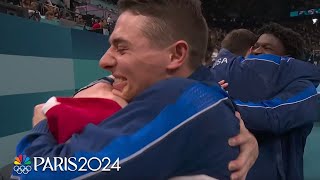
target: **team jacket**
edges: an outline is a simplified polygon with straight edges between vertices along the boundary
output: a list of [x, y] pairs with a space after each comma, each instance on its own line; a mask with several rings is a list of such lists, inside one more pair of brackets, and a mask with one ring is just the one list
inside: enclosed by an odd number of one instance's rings
[[[235, 107], [225, 91], [218, 85], [212, 81], [204, 81], [200, 82], [189, 79], [173, 78], [159, 82], [139, 95], [123, 109], [98, 125], [88, 124], [81, 133], [75, 134], [65, 144], [58, 144], [48, 129], [47, 120], [43, 121], [33, 128], [30, 134], [23, 138], [17, 147], [17, 155], [25, 155], [31, 158], [36, 157], [74, 157], [78, 159], [82, 157], [90, 158], [94, 157], [102, 159], [106, 157], [110, 158], [112, 164], [119, 157], [121, 168], [119, 172], [112, 170], [108, 172], [85, 172], [73, 171], [63, 172], [58, 168], [56, 173], [46, 169], [43, 173], [39, 165], [38, 171], [32, 170], [27, 175], [14, 173], [12, 177], [16, 178], [33, 180], [40, 179], [113, 179], [126, 179], [139, 180], [150, 179], [154, 180], [186, 175], [205, 174], [220, 179], [229, 179], [231, 174], [228, 170], [228, 163], [238, 157], [239, 149], [228, 146], [228, 139], [239, 133], [239, 121], [235, 116]], [[192, 76], [199, 79], [201, 75], [210, 73], [209, 69], [201, 68]], [[79, 167], [82, 163], [75, 162]]]
[[320, 70], [314, 65], [288, 57], [281, 57], [269, 54], [257, 55], [258, 56], [251, 55], [247, 58], [239, 57], [235, 56], [226, 49], [222, 49], [219, 53], [215, 66], [211, 70], [216, 81], [225, 80], [230, 84], [227, 90], [230, 96], [234, 100], [247, 128], [254, 133], [258, 141], [260, 153], [258, 159], [252, 169], [249, 173], [247, 179], [292, 179], [296, 180], [303, 179], [303, 155], [306, 139], [313, 127], [313, 122], [320, 119], [320, 105], [319, 96], [316, 89], [320, 81]]

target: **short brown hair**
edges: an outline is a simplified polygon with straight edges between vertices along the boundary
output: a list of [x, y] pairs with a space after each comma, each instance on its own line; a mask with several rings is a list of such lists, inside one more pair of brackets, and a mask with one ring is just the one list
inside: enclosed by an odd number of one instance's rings
[[143, 29], [143, 33], [150, 39], [156, 41], [157, 45], [164, 47], [179, 40], [183, 40], [188, 43], [190, 50], [189, 57], [190, 55], [190, 65], [194, 68], [199, 66], [204, 59], [207, 47], [208, 28], [205, 20], [202, 14], [201, 7], [201, 0], [118, 0], [118, 6], [120, 13], [128, 11], [132, 13], [146, 16], [150, 18]]
[[221, 47], [226, 49], [230, 51], [232, 53], [236, 55], [245, 56], [247, 51], [255, 44], [257, 40], [257, 36], [252, 32], [250, 30], [244, 29], [235, 29], [237, 30], [233, 30], [226, 35], [221, 44]]

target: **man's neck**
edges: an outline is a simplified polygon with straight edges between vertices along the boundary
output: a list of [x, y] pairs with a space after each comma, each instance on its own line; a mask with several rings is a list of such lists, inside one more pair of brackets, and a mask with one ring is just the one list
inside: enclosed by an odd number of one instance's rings
[[185, 68], [183, 71], [182, 69], [180, 70], [175, 72], [168, 76], [171, 77], [176, 77], [187, 78], [193, 74], [196, 70], [197, 69], [193, 69], [193, 70]]

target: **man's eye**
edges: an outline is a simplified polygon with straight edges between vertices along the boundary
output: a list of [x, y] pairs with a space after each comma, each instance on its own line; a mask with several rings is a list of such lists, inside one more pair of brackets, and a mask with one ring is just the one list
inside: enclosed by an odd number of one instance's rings
[[259, 48], [259, 45], [257, 44], [256, 43], [253, 47], [253, 49], [255, 49]]
[[119, 48], [118, 50], [117, 48], [117, 52], [121, 54], [124, 54], [126, 52], [124, 51], [128, 49], [123, 48]]

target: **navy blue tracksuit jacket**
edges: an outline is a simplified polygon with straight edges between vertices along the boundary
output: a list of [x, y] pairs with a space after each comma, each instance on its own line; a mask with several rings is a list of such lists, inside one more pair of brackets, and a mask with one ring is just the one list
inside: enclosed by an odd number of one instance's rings
[[256, 137], [258, 141], [260, 153], [257, 161], [248, 175], [247, 179], [278, 179], [299, 180], [303, 180], [303, 155], [306, 139], [312, 129], [314, 121], [319, 120], [320, 105], [319, 96], [316, 89], [320, 81], [320, 69], [312, 64], [288, 57], [281, 57], [268, 54], [256, 55], [251, 55], [246, 58], [235, 56], [226, 49], [222, 49], [218, 55], [217, 61], [211, 70], [216, 81], [225, 80], [230, 84], [227, 90], [229, 94], [236, 104], [244, 121], [246, 126]]
[[[98, 125], [88, 124], [80, 134], [74, 134], [65, 144], [58, 144], [48, 129], [48, 125], [45, 120], [41, 122], [25, 137], [21, 140], [17, 147], [17, 155], [23, 154], [32, 158], [36, 156], [45, 157], [73, 157], [78, 160], [85, 156], [87, 160], [95, 157], [101, 160], [105, 157], [110, 158], [112, 164], [119, 158], [121, 167], [120, 171], [113, 170], [109, 172], [69, 171], [61, 171], [53, 172], [48, 169], [44, 172], [38, 171], [32, 171], [27, 174], [18, 174], [14, 171], [13, 178], [20, 179], [40, 180], [47, 179], [96, 179], [127, 180], [166, 180], [171, 177], [203, 174], [223, 180], [229, 180], [231, 172], [228, 171], [228, 163], [239, 155], [239, 147], [229, 147], [228, 138], [235, 136], [239, 133], [239, 122], [235, 115], [235, 105], [228, 97], [227, 93], [216, 83], [212, 81], [199, 81], [183, 78], [172, 78], [157, 83], [139, 95], [123, 109]], [[197, 71], [192, 77], [199, 79], [203, 74], [210, 74], [210, 70], [205, 68]], [[78, 162], [75, 164], [79, 167], [84, 163]], [[100, 167], [95, 164], [90, 167]]]

